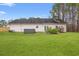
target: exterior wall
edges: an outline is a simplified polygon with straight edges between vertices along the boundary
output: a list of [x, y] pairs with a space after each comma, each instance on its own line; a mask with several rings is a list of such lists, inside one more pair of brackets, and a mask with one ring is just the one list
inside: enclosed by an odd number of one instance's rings
[[[36, 32], [45, 32], [44, 27], [47, 26], [52, 28], [56, 28], [56, 26], [63, 26], [64, 28], [64, 32], [66, 32], [66, 25], [64, 24], [12, 24], [7, 26], [11, 29], [9, 30], [12, 30], [16, 32], [24, 32], [24, 29], [35, 29]], [[35, 27], [38, 26], [38, 28]]]

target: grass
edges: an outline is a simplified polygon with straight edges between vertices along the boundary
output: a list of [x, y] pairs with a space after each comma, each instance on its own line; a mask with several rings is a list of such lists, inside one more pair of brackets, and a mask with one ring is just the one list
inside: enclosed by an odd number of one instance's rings
[[55, 34], [56, 35], [51, 34], [41, 33], [30, 34], [18, 33], [13, 33], [3, 32], [5, 33], [0, 33], [0, 56], [79, 56], [79, 33], [62, 33], [57, 35]]

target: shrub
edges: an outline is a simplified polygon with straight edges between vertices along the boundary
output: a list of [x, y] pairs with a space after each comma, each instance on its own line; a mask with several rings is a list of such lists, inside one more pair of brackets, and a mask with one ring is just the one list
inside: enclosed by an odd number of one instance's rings
[[48, 31], [47, 32], [51, 34], [58, 34], [59, 30], [57, 29], [48, 29]]
[[9, 30], [9, 32], [15, 32], [13, 30]]
[[64, 29], [62, 28], [60, 28], [59, 32], [62, 33], [64, 33]]

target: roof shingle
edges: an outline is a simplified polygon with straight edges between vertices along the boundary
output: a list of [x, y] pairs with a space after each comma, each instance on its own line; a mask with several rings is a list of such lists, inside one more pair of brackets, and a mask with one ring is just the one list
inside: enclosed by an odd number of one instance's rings
[[26, 20], [28, 19], [24, 20], [26, 19], [22, 20], [14, 20], [8, 23], [11, 24], [36, 24], [49, 23], [62, 23], [57, 21], [56, 21], [52, 19], [46, 19], [48, 18], [44, 19], [46, 18], [40, 18], [42, 19], [38, 18], [40, 19], [36, 18], [34, 19], [30, 19]]

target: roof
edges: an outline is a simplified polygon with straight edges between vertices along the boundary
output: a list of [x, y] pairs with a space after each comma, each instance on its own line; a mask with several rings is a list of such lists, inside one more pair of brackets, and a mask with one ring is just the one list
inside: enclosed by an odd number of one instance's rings
[[41, 18], [43, 19], [37, 18], [33, 18], [35, 19], [26, 19], [20, 20], [22, 19], [18, 20], [14, 20], [8, 23], [11, 24], [37, 24], [50, 23], [61, 23], [61, 22], [53, 20], [54, 19]]

